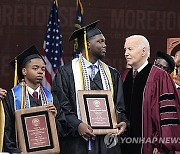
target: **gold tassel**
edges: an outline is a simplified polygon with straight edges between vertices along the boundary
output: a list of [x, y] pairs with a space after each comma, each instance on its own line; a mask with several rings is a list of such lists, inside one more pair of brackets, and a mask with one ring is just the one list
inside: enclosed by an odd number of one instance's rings
[[86, 58], [89, 62], [89, 58], [87, 46], [86, 33], [86, 28], [84, 28], [84, 40], [85, 52]]
[[21, 109], [24, 109], [25, 107], [24, 94], [24, 81], [22, 81], [22, 85], [20, 86], [22, 86], [21, 97]]
[[14, 86], [18, 85], [17, 84], [17, 77], [18, 79], [17, 74], [17, 58], [15, 58], [15, 66], [14, 79]]
[[173, 78], [176, 78], [177, 76], [176, 72], [177, 68], [175, 65], [173, 73]]

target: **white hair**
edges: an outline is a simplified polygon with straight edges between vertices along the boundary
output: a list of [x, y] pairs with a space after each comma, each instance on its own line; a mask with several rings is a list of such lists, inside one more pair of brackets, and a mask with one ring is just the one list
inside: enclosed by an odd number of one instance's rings
[[138, 39], [140, 44], [138, 45], [142, 48], [144, 48], [145, 46], [147, 53], [147, 58], [150, 57], [150, 45], [148, 40], [142, 35], [134, 35], [127, 37], [126, 40], [133, 38]]

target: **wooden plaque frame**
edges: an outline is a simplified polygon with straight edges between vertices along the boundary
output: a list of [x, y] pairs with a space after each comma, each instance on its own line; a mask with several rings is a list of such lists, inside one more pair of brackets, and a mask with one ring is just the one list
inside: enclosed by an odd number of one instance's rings
[[40, 106], [38, 107], [33, 107], [25, 109], [16, 110], [15, 113], [15, 118], [17, 131], [18, 137], [18, 142], [20, 150], [24, 153], [37, 154], [60, 153], [60, 150], [58, 138], [55, 120], [54, 116], [50, 110], [49, 112], [45, 106]]
[[117, 119], [115, 109], [111, 91], [109, 90], [79, 90], [77, 93], [80, 110], [81, 117], [83, 122], [91, 126], [93, 130], [93, 133], [97, 135], [101, 135], [111, 133], [117, 133], [118, 131], [118, 129], [116, 127], [117, 123]]

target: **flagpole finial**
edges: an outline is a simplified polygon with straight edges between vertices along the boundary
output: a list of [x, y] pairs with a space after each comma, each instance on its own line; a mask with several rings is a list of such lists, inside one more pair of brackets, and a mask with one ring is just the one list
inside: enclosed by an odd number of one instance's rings
[[56, 4], [57, 8], [58, 6], [58, 0], [55, 0]]

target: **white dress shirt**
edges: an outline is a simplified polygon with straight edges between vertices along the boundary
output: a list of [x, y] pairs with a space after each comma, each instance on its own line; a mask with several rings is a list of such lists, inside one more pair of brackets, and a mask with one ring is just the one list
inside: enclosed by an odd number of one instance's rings
[[39, 100], [40, 87], [39, 87], [35, 90], [28, 86], [27, 87], [28, 91], [31, 96], [33, 97], [33, 93], [36, 92], [38, 92], [38, 98]]

